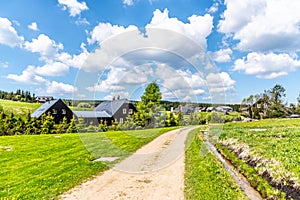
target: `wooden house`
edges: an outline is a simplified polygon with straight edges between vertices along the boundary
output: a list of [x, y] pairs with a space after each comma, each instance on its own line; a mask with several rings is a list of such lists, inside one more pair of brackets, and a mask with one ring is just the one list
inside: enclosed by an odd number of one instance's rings
[[67, 119], [69, 123], [73, 116], [73, 113], [67, 105], [60, 99], [57, 100], [54, 100], [48, 101], [43, 104], [36, 110], [31, 114], [31, 117], [35, 118], [39, 118], [44, 114], [46, 114], [47, 116], [48, 113], [52, 115], [56, 124], [60, 123], [63, 119], [65, 116]]
[[114, 99], [110, 101], [105, 101], [99, 104], [94, 110], [95, 111], [74, 111], [74, 115], [78, 118], [82, 118], [84, 119], [86, 124], [90, 124], [91, 123], [95, 125], [96, 123], [100, 123], [102, 122], [107, 124], [108, 125], [112, 125], [114, 121], [115, 122], [120, 123], [126, 122], [125, 121], [128, 115], [132, 115], [133, 113], [137, 111], [135, 107], [131, 102], [126, 99]]

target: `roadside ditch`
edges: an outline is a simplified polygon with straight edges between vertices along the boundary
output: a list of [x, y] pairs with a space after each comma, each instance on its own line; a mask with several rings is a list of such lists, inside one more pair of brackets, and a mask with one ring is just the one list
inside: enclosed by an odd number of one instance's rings
[[286, 171], [282, 168], [280, 168], [280, 163], [274, 159], [265, 159], [251, 153], [249, 146], [243, 143], [238, 143], [237, 140], [224, 140], [214, 145], [209, 141], [208, 131], [204, 131], [204, 135], [205, 141], [210, 150], [211, 150], [222, 163], [226, 169], [237, 183], [246, 196], [250, 199], [268, 199], [272, 200], [285, 199], [289, 199], [300, 200], [300, 188], [298, 182], [291, 173]]

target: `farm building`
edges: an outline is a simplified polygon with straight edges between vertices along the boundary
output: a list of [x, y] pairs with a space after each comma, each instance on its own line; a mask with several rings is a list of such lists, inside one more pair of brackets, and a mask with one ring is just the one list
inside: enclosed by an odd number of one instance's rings
[[91, 122], [94, 124], [98, 123], [102, 121], [107, 123], [107, 125], [111, 125], [114, 122], [123, 123], [126, 119], [128, 115], [132, 115], [136, 110], [135, 106], [129, 101], [126, 99], [113, 99], [113, 100], [100, 103], [94, 110], [95, 111], [74, 111], [74, 114], [76, 118], [82, 118], [85, 120], [86, 124], [90, 124]]
[[44, 103], [48, 101], [54, 100], [55, 99], [51, 96], [37, 96], [35, 100], [39, 103]]
[[68, 122], [72, 119], [73, 115], [73, 113], [67, 105], [60, 99], [56, 100], [54, 100], [48, 101], [43, 104], [36, 110], [31, 114], [31, 117], [36, 118], [40, 118], [43, 114], [47, 114], [50, 113], [54, 118], [54, 120], [56, 124], [60, 123], [63, 119], [65, 117], [67, 118]]
[[218, 106], [217, 108], [216, 106], [216, 111], [227, 113], [229, 112], [233, 112], [233, 108], [229, 106]]
[[190, 114], [194, 112], [194, 108], [192, 107], [179, 105], [178, 108], [175, 108], [175, 113], [181, 112], [183, 112], [181, 113], [185, 115]]

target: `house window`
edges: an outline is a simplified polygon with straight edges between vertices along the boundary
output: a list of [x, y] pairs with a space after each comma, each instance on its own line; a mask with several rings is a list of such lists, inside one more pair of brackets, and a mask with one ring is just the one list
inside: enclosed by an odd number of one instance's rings
[[62, 114], [65, 115], [66, 113], [66, 109], [62, 109]]
[[119, 121], [121, 123], [123, 123], [123, 118], [120, 118]]
[[131, 114], [133, 114], [133, 109], [129, 109], [128, 113]]
[[57, 114], [57, 110], [56, 109], [52, 109], [52, 114]]
[[123, 108], [123, 114], [126, 114], [127, 111], [126, 108]]

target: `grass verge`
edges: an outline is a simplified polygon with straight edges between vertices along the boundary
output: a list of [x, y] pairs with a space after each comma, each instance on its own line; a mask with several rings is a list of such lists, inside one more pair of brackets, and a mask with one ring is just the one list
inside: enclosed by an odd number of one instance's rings
[[[223, 200], [228, 199], [232, 200], [235, 199], [239, 200], [243, 199], [247, 199], [243, 194], [230, 175], [219, 161], [207, 148], [203, 141], [203, 135], [199, 133], [199, 129], [196, 129], [190, 132], [190, 134], [195, 136], [194, 139], [186, 151], [185, 166], [185, 197], [187, 200], [194, 199], [216, 200], [218, 199]], [[191, 136], [188, 137], [191, 139]]]
[[101, 162], [91, 162], [95, 157], [90, 154], [89, 150], [94, 149], [98, 156], [117, 155], [125, 151], [124, 156], [134, 152], [139, 148], [159, 135], [172, 129], [173, 128], [164, 128], [162, 129], [150, 129], [142, 131], [115, 132], [97, 133], [87, 133], [87, 138], [91, 139], [90, 147], [86, 148], [83, 144], [78, 134], [40, 135], [4, 136], [0, 137], [0, 170], [0, 199], [55, 199], [60, 194], [67, 191], [85, 180], [106, 170], [108, 166]]

